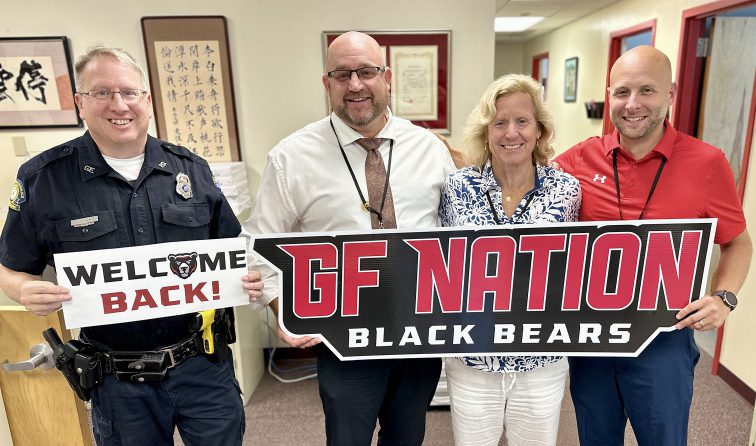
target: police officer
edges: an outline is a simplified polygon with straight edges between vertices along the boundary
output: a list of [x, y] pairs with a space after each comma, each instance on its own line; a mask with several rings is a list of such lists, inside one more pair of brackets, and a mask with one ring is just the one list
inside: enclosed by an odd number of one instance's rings
[[[40, 279], [45, 265], [52, 265], [55, 253], [144, 245], [155, 243], [234, 237], [242, 230], [223, 194], [215, 186], [207, 162], [188, 150], [146, 135], [153, 108], [145, 73], [130, 55], [116, 48], [96, 47], [80, 58], [76, 65], [76, 104], [89, 129], [83, 136], [43, 152], [21, 166], [11, 194], [9, 214], [0, 241], [0, 285], [8, 296], [40, 316], [57, 310], [71, 297], [67, 289]], [[190, 445], [241, 445], [245, 424], [241, 398], [230, 355], [218, 362], [200, 354], [181, 359], [159, 382], [131, 382], [108, 374], [92, 394], [92, 418], [95, 437], [98, 445], [173, 444], [173, 430], [177, 426], [184, 442]], [[178, 345], [191, 336], [191, 327], [196, 315], [184, 315], [150, 320], [84, 328], [80, 337], [100, 351], [154, 351]], [[248, 272], [241, 284], [252, 298], [260, 297], [262, 285], [257, 272]]]

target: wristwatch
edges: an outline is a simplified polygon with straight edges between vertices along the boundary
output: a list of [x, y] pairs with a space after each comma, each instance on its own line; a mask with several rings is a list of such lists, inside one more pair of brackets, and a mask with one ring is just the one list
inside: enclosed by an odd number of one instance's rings
[[735, 294], [729, 291], [723, 290], [717, 290], [712, 292], [712, 295], [720, 297], [726, 306], [732, 311], [736, 308], [738, 302]]

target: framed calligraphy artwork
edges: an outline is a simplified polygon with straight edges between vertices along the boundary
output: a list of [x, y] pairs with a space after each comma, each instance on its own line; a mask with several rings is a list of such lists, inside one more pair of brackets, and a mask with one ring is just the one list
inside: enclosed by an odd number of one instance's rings
[[[410, 120], [415, 124], [447, 135], [451, 127], [450, 118], [450, 65], [451, 31], [404, 31], [400, 32], [380, 31], [363, 31], [378, 41], [384, 51], [385, 60], [391, 71], [391, 93], [390, 104], [392, 112], [397, 116]], [[323, 33], [323, 50], [324, 66], [328, 44], [345, 31], [328, 31]]]
[[231, 70], [226, 19], [222, 16], [172, 16], [168, 17], [143, 17], [141, 21], [158, 134], [160, 138], [188, 148], [210, 162], [241, 161]]
[[71, 58], [67, 37], [55, 37], [12, 38], [4, 37], [0, 38], [0, 128], [30, 128], [81, 127], [81, 123], [74, 100], [74, 88]]

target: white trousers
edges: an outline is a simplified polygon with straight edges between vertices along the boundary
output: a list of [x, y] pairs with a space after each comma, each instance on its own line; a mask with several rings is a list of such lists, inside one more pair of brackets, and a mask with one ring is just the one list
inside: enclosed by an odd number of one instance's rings
[[508, 446], [555, 445], [568, 365], [566, 358], [531, 371], [502, 373], [477, 370], [469, 367], [456, 358], [447, 358], [445, 362], [454, 437], [456, 446], [497, 446], [505, 429]]

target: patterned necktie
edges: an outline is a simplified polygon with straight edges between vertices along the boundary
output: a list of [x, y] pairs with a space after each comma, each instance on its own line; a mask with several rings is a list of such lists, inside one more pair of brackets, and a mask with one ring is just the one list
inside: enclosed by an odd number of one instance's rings
[[[385, 228], [388, 229], [396, 228], [396, 219], [390, 183], [386, 192], [385, 201], [383, 199], [383, 193], [385, 184], [387, 180], [387, 174], [384, 162], [382, 157], [378, 150], [383, 140], [382, 138], [362, 138], [355, 141], [367, 151], [367, 157], [365, 163], [365, 170], [368, 189], [368, 205], [373, 209], [381, 213], [383, 218], [382, 227], [380, 223], [377, 215], [371, 212], [371, 223], [373, 229]], [[383, 206], [381, 209], [381, 202], [383, 201]]]

